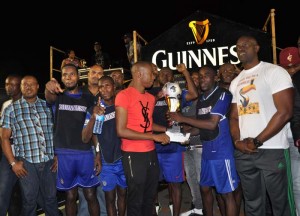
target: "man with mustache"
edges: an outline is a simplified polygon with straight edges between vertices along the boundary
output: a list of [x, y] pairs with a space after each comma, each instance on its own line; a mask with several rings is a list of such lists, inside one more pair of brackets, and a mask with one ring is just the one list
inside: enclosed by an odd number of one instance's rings
[[66, 214], [71, 216], [76, 215], [77, 206], [76, 202], [78, 193], [78, 187], [82, 187], [84, 195], [88, 203], [89, 213], [92, 216], [99, 216], [100, 212], [100, 208], [96, 194], [96, 186], [100, 185], [99, 179], [97, 176], [100, 171], [100, 158], [99, 154], [94, 155], [93, 149], [90, 143], [83, 143], [81, 135], [82, 129], [84, 125], [87, 109], [93, 105], [93, 99], [90, 94], [84, 93], [78, 85], [79, 76], [77, 67], [71, 64], [68, 64], [62, 67], [62, 76], [61, 80], [65, 87], [65, 90], [62, 90], [59, 83], [54, 79], [47, 82], [45, 90], [45, 96], [48, 103], [52, 105], [54, 116], [54, 140], [55, 152], [58, 161], [57, 188], [59, 190], [66, 191]]

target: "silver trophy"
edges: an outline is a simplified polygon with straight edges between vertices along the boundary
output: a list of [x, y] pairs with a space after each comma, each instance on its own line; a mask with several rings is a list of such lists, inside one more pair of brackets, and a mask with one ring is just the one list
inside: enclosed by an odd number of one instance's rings
[[[165, 99], [169, 109], [169, 112], [176, 112], [180, 110], [180, 100], [182, 91], [178, 83], [175, 83], [169, 82], [165, 84], [163, 88], [163, 93], [165, 97]], [[180, 133], [181, 132], [179, 123], [174, 121], [170, 122], [169, 121], [169, 125], [168, 130], [173, 131], [171, 132]]]

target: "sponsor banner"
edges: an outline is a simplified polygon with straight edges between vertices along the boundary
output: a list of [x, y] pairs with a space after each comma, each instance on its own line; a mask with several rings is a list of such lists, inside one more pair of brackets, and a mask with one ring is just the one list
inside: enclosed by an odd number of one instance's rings
[[218, 69], [220, 65], [229, 62], [233, 64], [238, 64], [240, 63], [237, 57], [235, 44], [239, 36], [246, 34], [250, 34], [256, 37], [260, 46], [259, 56], [262, 61], [272, 62], [272, 55], [271, 38], [270, 34], [254, 28], [238, 23], [207, 13], [199, 11], [196, 12], [180, 22], [156, 38], [147, 45], [142, 47], [142, 59], [155, 63], [159, 68], [164, 67], [168, 67], [176, 72], [176, 65], [180, 63], [185, 63], [189, 71], [198, 71], [201, 66], [208, 65]]

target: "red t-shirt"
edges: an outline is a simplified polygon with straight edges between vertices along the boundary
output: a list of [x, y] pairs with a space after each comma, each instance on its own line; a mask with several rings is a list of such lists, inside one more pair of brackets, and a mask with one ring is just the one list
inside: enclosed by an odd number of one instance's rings
[[[154, 96], [146, 92], [145, 93], [141, 93], [132, 87], [128, 87], [117, 94], [115, 101], [115, 107], [121, 107], [127, 110], [128, 115], [127, 124], [127, 128], [143, 133], [152, 133], [153, 118], [152, 118], [154, 106], [155, 104], [155, 100]], [[131, 140], [122, 138], [122, 143], [121, 148], [123, 151], [134, 152], [146, 152], [151, 151], [155, 149], [154, 140]]]

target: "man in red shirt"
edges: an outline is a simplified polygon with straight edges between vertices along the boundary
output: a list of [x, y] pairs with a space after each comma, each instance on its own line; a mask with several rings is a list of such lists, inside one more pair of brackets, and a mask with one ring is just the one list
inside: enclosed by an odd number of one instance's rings
[[[152, 116], [156, 98], [152, 95], [144, 90], [152, 86], [155, 78], [151, 62], [140, 61], [133, 64], [131, 71], [133, 79], [130, 86], [118, 93], [115, 100], [116, 114], [116, 126], [118, 136], [122, 138], [122, 143], [121, 147], [123, 155], [122, 161], [128, 186], [127, 213], [129, 215], [152, 216], [152, 212], [153, 204], [158, 184], [159, 176], [159, 169], [157, 156], [156, 154], [154, 141], [166, 144], [170, 142], [169, 137], [165, 134], [166, 128], [153, 124], [153, 120]], [[159, 131], [164, 133], [153, 134], [153, 131]]]

